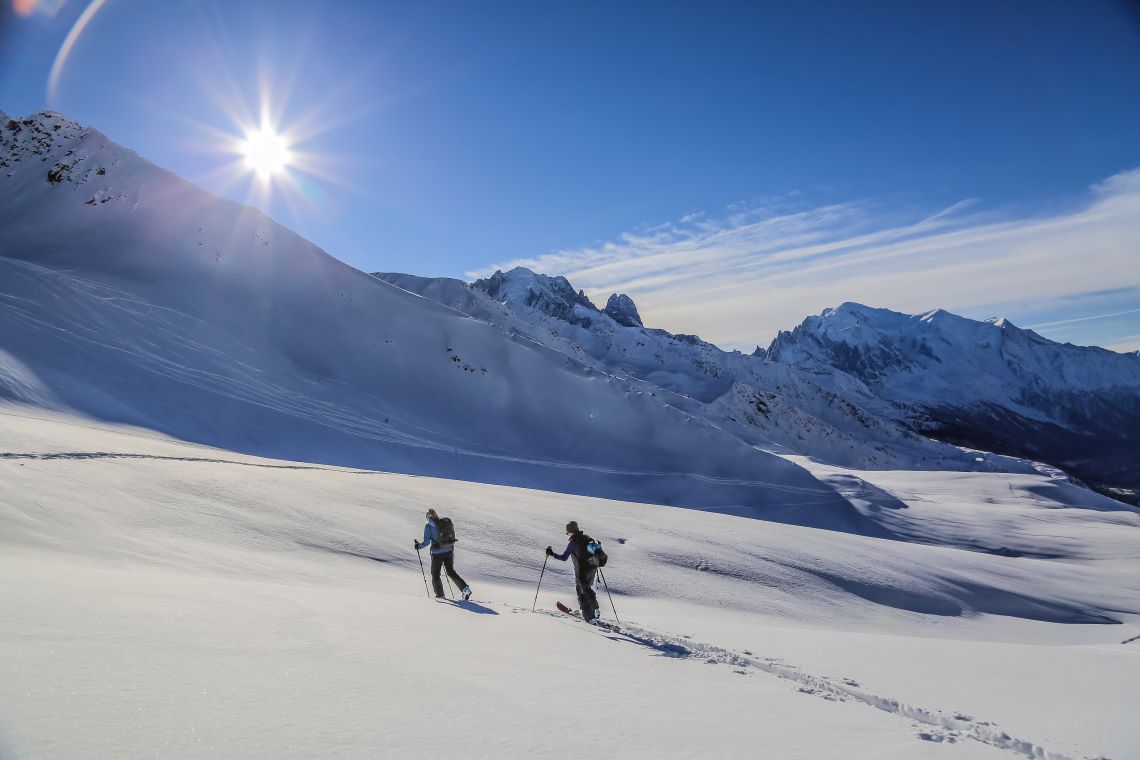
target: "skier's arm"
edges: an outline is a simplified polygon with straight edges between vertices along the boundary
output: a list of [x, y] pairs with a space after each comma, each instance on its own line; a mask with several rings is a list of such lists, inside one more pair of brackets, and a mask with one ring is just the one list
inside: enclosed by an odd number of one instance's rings
[[552, 557], [561, 561], [566, 561], [571, 555], [573, 553], [574, 545], [573, 538], [568, 543], [566, 548], [562, 554], [551, 554]]
[[435, 537], [435, 526], [431, 523], [427, 523], [425, 526], [423, 539], [420, 545], [420, 548], [425, 548], [430, 546], [431, 542]]

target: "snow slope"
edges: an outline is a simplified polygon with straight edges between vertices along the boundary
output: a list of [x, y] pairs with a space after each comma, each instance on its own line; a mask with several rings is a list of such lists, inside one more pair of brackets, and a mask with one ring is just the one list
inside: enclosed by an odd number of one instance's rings
[[256, 211], [219, 199], [142, 159], [99, 133], [47, 112], [0, 126], [0, 397], [68, 409], [246, 453], [722, 510], [872, 533], [875, 527], [799, 466], [753, 449], [748, 444], [620, 379], [370, 277], [339, 262]]
[[[0, 405], [0, 673], [0, 756], [11, 758], [408, 756], [529, 757], [570, 753], [584, 740], [619, 757], [992, 758], [1139, 757], [1140, 735], [1131, 716], [1140, 697], [1140, 656], [1130, 638], [1140, 635], [1140, 514], [1106, 499], [1103, 509], [1073, 508], [1074, 488], [1043, 475], [835, 472], [872, 479], [908, 509], [974, 523], [979, 534], [998, 535], [1015, 521], [1020, 542], [1037, 546], [1039, 557], [994, 555], [677, 509], [504, 487], [254, 458], [32, 407]], [[544, 545], [560, 541], [562, 524], [572, 517], [605, 543], [612, 560], [605, 571], [624, 632], [598, 631], [550, 610], [555, 600], [574, 601], [565, 565], [550, 563], [534, 614], [530, 612]], [[476, 591], [474, 604], [452, 606], [428, 601], [411, 546], [429, 505], [457, 520], [459, 568]]]
[[891, 408], [854, 377], [821, 385], [813, 373], [738, 352], [726, 352], [698, 338], [630, 324], [637, 309], [630, 299], [610, 298], [621, 322], [585, 303], [564, 278], [551, 278], [518, 268], [469, 285], [458, 280], [376, 272], [381, 279], [556, 350], [605, 372], [643, 383], [645, 391], [690, 414], [697, 416], [754, 446], [802, 453], [834, 464], [873, 468], [911, 468], [961, 470], [1023, 469], [1026, 464], [995, 457], [978, 462], [975, 454], [924, 438], [894, 420]]
[[[750, 356], [720, 350], [696, 337], [643, 328], [634, 303], [616, 293], [603, 313], [565, 281], [517, 268], [474, 283], [381, 273], [385, 280], [571, 354], [589, 357], [608, 371], [640, 379], [660, 390], [679, 395], [669, 402], [763, 448], [781, 447], [832, 464], [880, 469], [1015, 470], [1024, 466], [1009, 456], [1045, 461], [1086, 479], [1111, 496], [1135, 500], [1140, 469], [1140, 365], [1136, 355], [1052, 342], [1003, 320], [976, 322], [941, 310], [911, 316], [849, 303], [806, 321]], [[937, 443], [926, 436], [1006, 456], [988, 457]]]

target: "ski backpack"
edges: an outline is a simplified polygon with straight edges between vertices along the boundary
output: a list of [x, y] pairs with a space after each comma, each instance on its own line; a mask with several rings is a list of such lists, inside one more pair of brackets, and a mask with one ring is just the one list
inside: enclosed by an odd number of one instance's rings
[[436, 539], [435, 543], [438, 545], [447, 545], [454, 544], [457, 540], [452, 520], [448, 517], [440, 517], [436, 523]]
[[585, 560], [590, 566], [597, 567], [604, 567], [608, 561], [608, 557], [604, 550], [600, 541], [588, 537], [584, 537], [585, 543]]

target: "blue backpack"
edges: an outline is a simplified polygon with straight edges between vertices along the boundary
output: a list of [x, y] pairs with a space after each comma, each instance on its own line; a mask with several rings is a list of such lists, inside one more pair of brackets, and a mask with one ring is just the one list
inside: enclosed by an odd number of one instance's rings
[[586, 537], [586, 560], [589, 565], [596, 567], [604, 567], [608, 561], [608, 556], [602, 547], [602, 542]]

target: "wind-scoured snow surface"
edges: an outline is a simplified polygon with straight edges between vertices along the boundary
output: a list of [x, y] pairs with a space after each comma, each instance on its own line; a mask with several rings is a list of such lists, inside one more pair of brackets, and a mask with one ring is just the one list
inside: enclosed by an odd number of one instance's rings
[[[1132, 640], [1140, 633], [1140, 519], [1133, 509], [1078, 509], [1070, 501], [1079, 489], [1042, 475], [844, 472], [866, 479], [936, 526], [964, 522], [983, 535], [1005, 534], [1035, 556], [1004, 556], [677, 509], [529, 490], [255, 458], [10, 403], [0, 407], [0, 752], [3, 758], [250, 757], [531, 757], [570, 754], [581, 734], [620, 757], [1003, 758], [1136, 758], [1140, 736], [1133, 714], [1140, 695], [1140, 657]], [[560, 543], [566, 520], [576, 519], [608, 548], [606, 576], [622, 626], [598, 630], [552, 610], [556, 601], [575, 603], [567, 565], [550, 561], [532, 613], [544, 546]], [[454, 518], [459, 538], [457, 567], [476, 592], [472, 604], [441, 604], [428, 599], [412, 545], [428, 506]], [[603, 618], [615, 620], [602, 588]]]
[[101, 419], [143, 426], [183, 439], [266, 456], [491, 482], [727, 511], [793, 522], [874, 531], [846, 502], [796, 464], [771, 456], [630, 384], [350, 268], [253, 210], [219, 199], [57, 114], [43, 113], [0, 125], [0, 397], [78, 411]]

